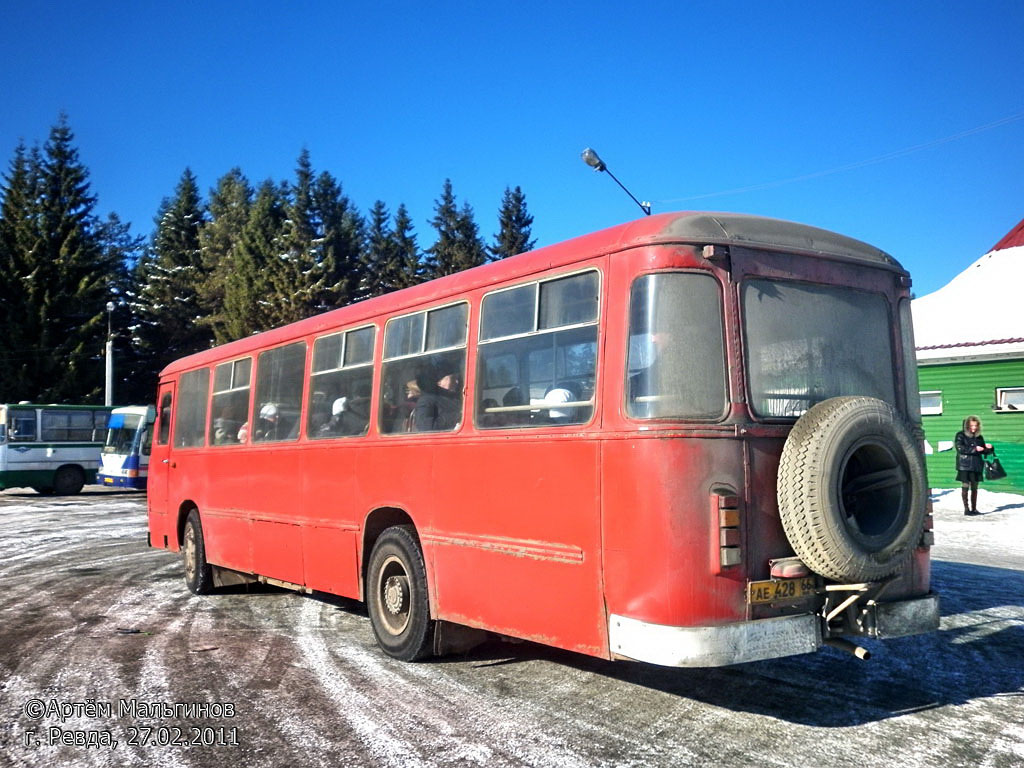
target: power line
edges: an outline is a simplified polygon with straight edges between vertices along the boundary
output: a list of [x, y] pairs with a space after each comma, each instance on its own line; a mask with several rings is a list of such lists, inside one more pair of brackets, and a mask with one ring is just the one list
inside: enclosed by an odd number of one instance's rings
[[768, 189], [856, 169], [894, 159], [965, 138], [972, 135], [1024, 119], [1024, 112], [1022, 112], [942, 138], [891, 152], [871, 158], [816, 172], [774, 181], [725, 190], [678, 198], [658, 200], [654, 201], [661, 204], [675, 203]]

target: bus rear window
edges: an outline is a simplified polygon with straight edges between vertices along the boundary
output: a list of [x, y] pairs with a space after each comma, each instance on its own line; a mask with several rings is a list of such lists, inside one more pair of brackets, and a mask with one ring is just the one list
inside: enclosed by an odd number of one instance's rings
[[799, 417], [815, 404], [829, 398], [846, 395], [866, 395], [894, 403], [893, 357], [888, 306], [883, 296], [841, 287], [821, 286], [770, 280], [751, 280], [744, 285], [742, 293], [750, 401], [754, 413], [761, 417]]
[[709, 419], [721, 417], [726, 405], [726, 381], [721, 296], [717, 281], [709, 275], [690, 273], [662, 273], [643, 276], [634, 283], [630, 301], [630, 333], [628, 358], [627, 413], [634, 418], [684, 418]]

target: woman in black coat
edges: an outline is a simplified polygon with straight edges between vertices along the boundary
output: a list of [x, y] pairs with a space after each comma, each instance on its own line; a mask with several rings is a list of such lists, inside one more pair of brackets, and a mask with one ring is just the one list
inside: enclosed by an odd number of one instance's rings
[[[983, 478], [983, 456], [992, 453], [992, 445], [985, 442], [981, 432], [980, 418], [972, 414], [964, 420], [962, 430], [955, 435], [955, 446], [957, 454], [957, 479], [962, 485], [962, 498], [964, 506], [964, 514], [970, 516], [978, 515], [977, 505], [978, 483]], [[968, 505], [968, 491], [970, 491], [970, 505]]]

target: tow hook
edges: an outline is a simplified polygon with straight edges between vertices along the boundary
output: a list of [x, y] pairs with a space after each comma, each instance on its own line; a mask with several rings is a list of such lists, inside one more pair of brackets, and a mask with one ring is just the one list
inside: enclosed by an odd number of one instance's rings
[[824, 644], [849, 653], [864, 661], [870, 659], [870, 651], [840, 636], [849, 634], [873, 636], [875, 632], [873, 606], [890, 579], [882, 582], [868, 582], [852, 584], [825, 584], [825, 599], [820, 615], [822, 619], [823, 639]]

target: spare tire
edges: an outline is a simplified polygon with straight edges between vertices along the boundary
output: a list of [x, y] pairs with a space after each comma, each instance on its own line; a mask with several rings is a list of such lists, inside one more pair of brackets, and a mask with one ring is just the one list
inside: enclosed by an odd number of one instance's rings
[[781, 457], [777, 482], [778, 505], [783, 528], [796, 554], [812, 571], [842, 583], [880, 580], [900, 570], [919, 541], [923, 527], [928, 492], [922, 454], [909, 428], [892, 406], [879, 399], [860, 396], [836, 397], [814, 405], [797, 421], [787, 439]]

